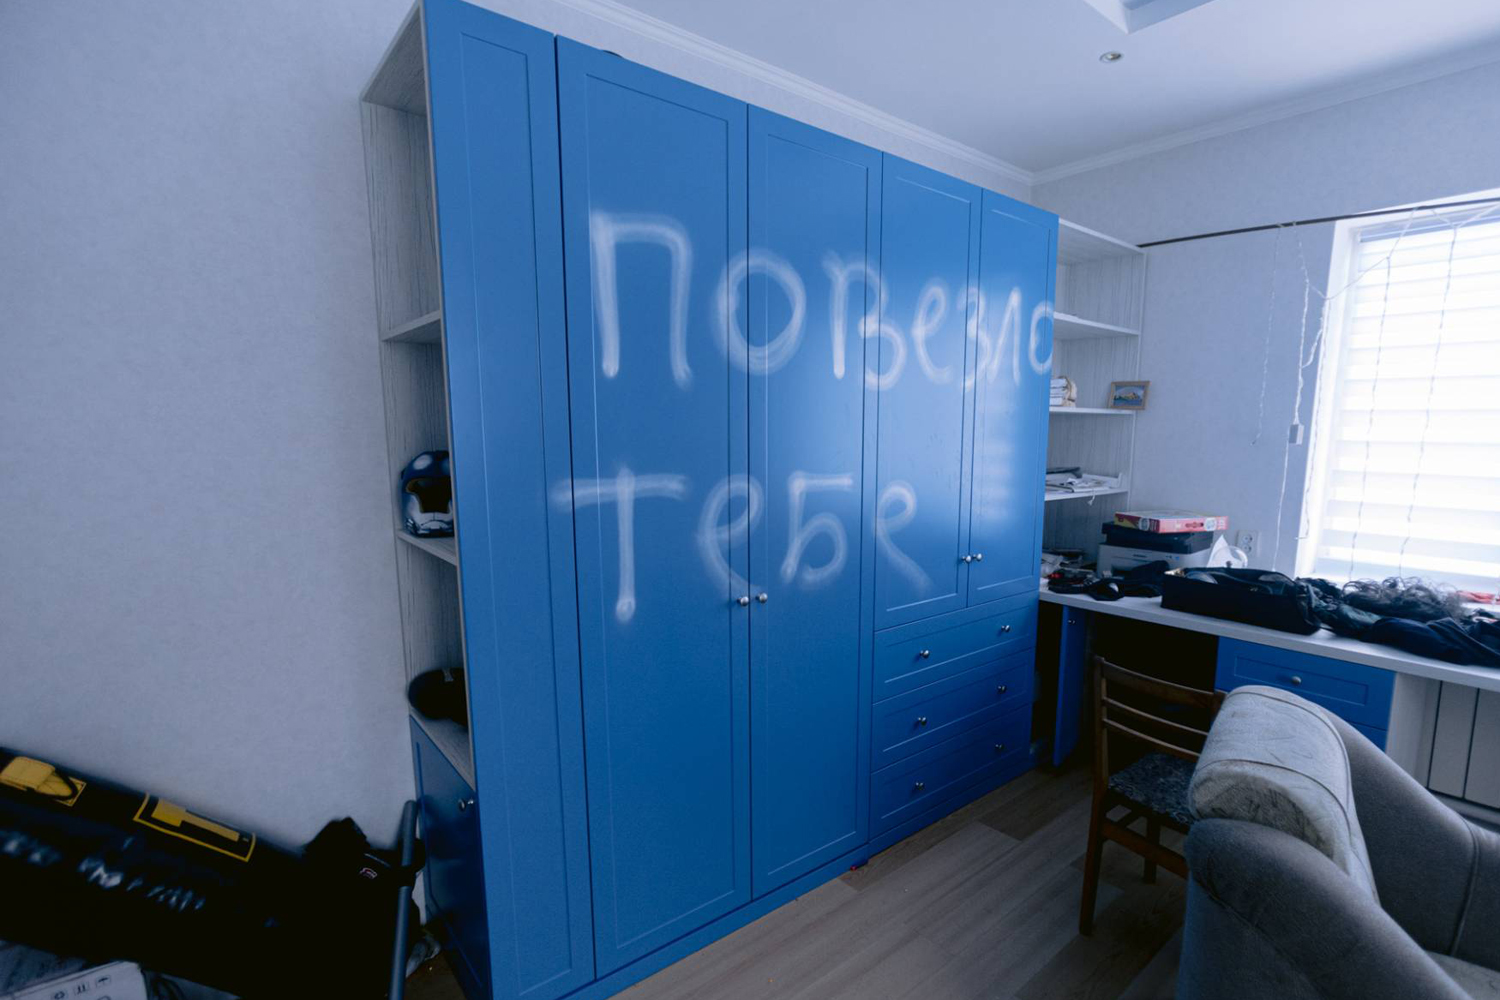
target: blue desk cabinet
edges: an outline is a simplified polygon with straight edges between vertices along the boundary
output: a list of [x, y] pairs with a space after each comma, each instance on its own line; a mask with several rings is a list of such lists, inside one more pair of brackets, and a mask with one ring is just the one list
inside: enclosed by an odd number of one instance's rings
[[876, 628], [886, 628], [966, 607], [968, 596], [970, 434], [973, 405], [971, 370], [976, 314], [968, 292], [978, 281], [982, 193], [978, 187], [888, 155], [882, 180], [881, 309], [868, 325], [878, 341], [877, 365], [870, 377], [878, 389], [878, 436], [876, 521]]
[[867, 279], [878, 254], [881, 153], [800, 123], [751, 107], [749, 121], [749, 255], [732, 276], [730, 292], [746, 301], [748, 314], [750, 485], [763, 496], [763, 514], [750, 518], [751, 666], [752, 851], [754, 892], [757, 896], [866, 843], [868, 817], [867, 742], [869, 683], [863, 652], [870, 640], [863, 583], [869, 579], [864, 454], [866, 416], [873, 404], [863, 373], [876, 349], [858, 330], [876, 291]]
[[[553, 41], [551, 35], [465, 4], [436, 1], [426, 6], [431, 120], [456, 510], [462, 511], [459, 533], [463, 626], [477, 787], [483, 794], [483, 823], [476, 815], [453, 818], [479, 827], [492, 985], [501, 996], [557, 997], [594, 979], [572, 539], [571, 512], [548, 502], [547, 484], [567, 478], [569, 444]], [[443, 809], [465, 796], [445, 782]]]
[[1384, 750], [1394, 692], [1395, 673], [1380, 668], [1233, 639], [1220, 638], [1216, 671], [1216, 687], [1226, 691], [1249, 684], [1272, 686], [1293, 692], [1325, 708], [1349, 722]]
[[729, 335], [749, 328], [743, 298], [726, 314], [714, 308], [719, 283], [746, 250], [747, 105], [562, 38], [558, 45], [573, 437], [571, 500], [575, 513], [596, 955], [599, 973], [610, 972], [750, 900], [749, 670], [748, 533], [726, 520], [731, 506], [747, 504], [747, 351]]

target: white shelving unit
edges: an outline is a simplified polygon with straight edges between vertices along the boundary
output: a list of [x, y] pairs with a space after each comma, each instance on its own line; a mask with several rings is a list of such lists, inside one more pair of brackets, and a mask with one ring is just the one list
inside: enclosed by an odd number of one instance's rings
[[[465, 663], [460, 602], [458, 547], [454, 538], [417, 538], [403, 531], [397, 493], [400, 474], [410, 460], [424, 451], [450, 450], [449, 413], [431, 165], [431, 151], [420, 13], [414, 10], [392, 43], [361, 100], [376, 293], [378, 345], [384, 391], [389, 476], [383, 487], [391, 505], [406, 675], [383, 682], [405, 686], [418, 674], [440, 667], [460, 667]], [[473, 785], [472, 747], [467, 728], [448, 721], [432, 721], [412, 712], [412, 717], [459, 772]]]
[[1097, 556], [1101, 524], [1128, 506], [1133, 460], [1136, 412], [1106, 407], [1111, 382], [1138, 378], [1146, 270], [1146, 252], [1125, 242], [1062, 219], [1060, 225], [1054, 331], [1053, 375], [1070, 377], [1078, 387], [1078, 406], [1050, 408], [1048, 468], [1079, 466], [1083, 472], [1120, 478], [1125, 486], [1045, 496], [1044, 547], [1083, 549], [1089, 562]]

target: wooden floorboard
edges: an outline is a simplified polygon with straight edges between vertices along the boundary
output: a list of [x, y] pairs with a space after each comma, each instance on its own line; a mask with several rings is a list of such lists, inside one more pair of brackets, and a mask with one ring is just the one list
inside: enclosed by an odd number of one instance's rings
[[[1143, 884], [1141, 860], [1116, 844], [1105, 845], [1094, 934], [1084, 939], [1076, 933], [1090, 794], [1088, 771], [1078, 768], [1058, 772], [1039, 768], [873, 857], [868, 865], [823, 885], [621, 993], [621, 1000], [1063, 1000], [1165, 1000], [1175, 985], [1184, 895], [1182, 880], [1161, 871], [1156, 884]], [[431, 964], [408, 984], [409, 1000], [454, 1000], [459, 994], [442, 962]], [[1180, 838], [1163, 838], [1170, 846], [1180, 847]]]

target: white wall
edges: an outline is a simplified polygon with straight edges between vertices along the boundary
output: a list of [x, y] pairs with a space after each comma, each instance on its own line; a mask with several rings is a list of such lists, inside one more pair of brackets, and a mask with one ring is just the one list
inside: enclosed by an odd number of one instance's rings
[[[62, 0], [0, 4], [0, 491], [10, 518], [0, 570], [0, 743], [160, 792], [290, 843], [309, 839], [327, 818], [351, 814], [376, 838], [388, 839], [411, 788], [385, 458], [357, 95], [409, 6], [408, 0], [259, 0], [253, 4], [177, 0]], [[549, 0], [517, 0], [493, 5], [545, 27], [1002, 189], [1006, 183], [710, 63]]]
[[[1151, 250], [1140, 377], [1153, 380], [1148, 411], [1138, 417], [1133, 505], [1206, 508], [1230, 516], [1232, 528], [1263, 531], [1262, 551], [1254, 562], [1292, 572], [1308, 447], [1287, 444], [1296, 395], [1297, 351], [1302, 332], [1303, 262], [1312, 283], [1304, 354], [1308, 357], [1319, 327], [1335, 226], [1323, 225], [1176, 244]], [[1033, 201], [1073, 221], [1137, 242], [1390, 207], [1494, 188], [1500, 167], [1500, 64], [1494, 64], [1040, 185], [1033, 190]], [[1315, 365], [1306, 369], [1301, 421], [1309, 423]], [[1262, 370], [1270, 373], [1261, 417]], [[1282, 543], [1272, 559], [1278, 522]]]

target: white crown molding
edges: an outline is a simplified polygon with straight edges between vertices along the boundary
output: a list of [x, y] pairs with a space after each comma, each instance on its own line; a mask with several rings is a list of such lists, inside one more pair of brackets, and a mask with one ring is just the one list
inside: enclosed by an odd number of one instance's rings
[[922, 147], [1029, 186], [1034, 183], [1033, 173], [1009, 162], [898, 117], [805, 78], [620, 3], [615, 0], [551, 0], [556, 4], [633, 32], [697, 58], [719, 65]]
[[1267, 107], [1242, 115], [1133, 144], [1103, 153], [1033, 172], [1031, 183], [1035, 186], [1198, 142], [1290, 118], [1461, 72], [1500, 61], [1500, 46], [1491, 45], [1441, 59], [1421, 63], [1351, 84]]

